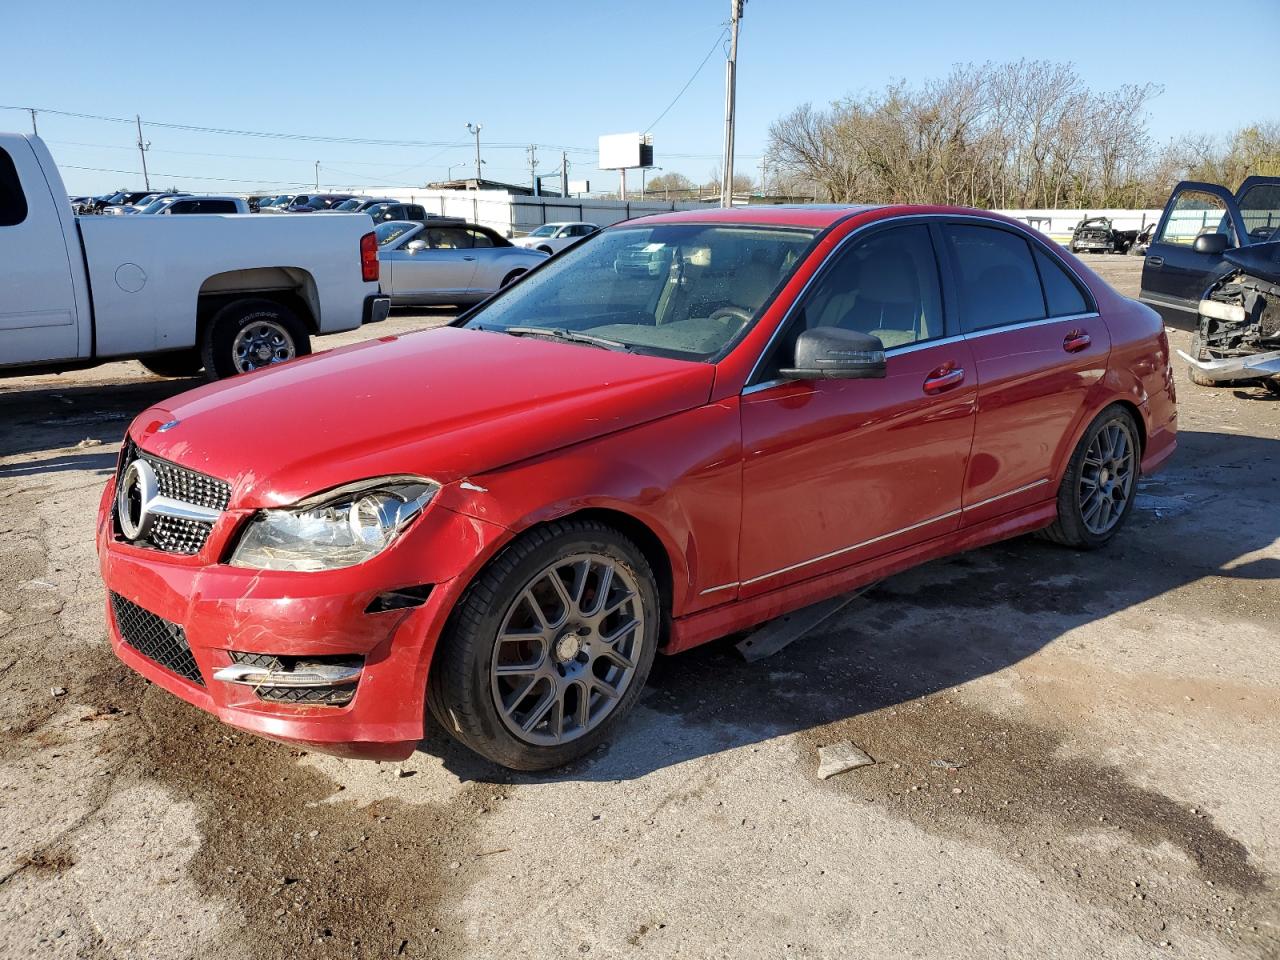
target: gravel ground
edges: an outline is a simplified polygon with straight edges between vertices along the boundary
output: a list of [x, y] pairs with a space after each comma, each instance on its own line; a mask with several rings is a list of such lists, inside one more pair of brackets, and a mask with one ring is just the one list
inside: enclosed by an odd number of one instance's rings
[[[270, 744], [221, 726], [117, 665], [108, 648], [92, 541], [94, 508], [130, 416], [190, 383], [155, 379], [131, 362], [73, 374], [0, 381], [0, 914], [0, 957], [110, 958], [479, 957], [797, 957], [1274, 958], [1280, 955], [1280, 716], [1280, 519], [1273, 502], [1280, 471], [1280, 404], [1256, 389], [1211, 390], [1180, 382], [1182, 446], [1170, 468], [1143, 484], [1137, 514], [1104, 552], [1079, 555], [1025, 538], [931, 564], [887, 581], [823, 628], [769, 659], [749, 666], [725, 642], [659, 661], [644, 699], [617, 741], [584, 762], [548, 776], [511, 775], [470, 757], [435, 730], [403, 766], [345, 761]], [[850, 740], [877, 762], [820, 782], [818, 749]], [[1136, 293], [1138, 257], [1093, 258], [1122, 292]], [[377, 336], [441, 322], [447, 313], [396, 313]]]

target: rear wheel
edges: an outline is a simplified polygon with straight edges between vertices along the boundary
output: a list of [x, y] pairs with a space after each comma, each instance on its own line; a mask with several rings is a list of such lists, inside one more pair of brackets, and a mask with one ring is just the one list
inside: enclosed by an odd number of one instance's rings
[[1133, 504], [1140, 465], [1140, 446], [1138, 428], [1131, 414], [1122, 406], [1114, 405], [1102, 411], [1085, 432], [1071, 458], [1059, 488], [1057, 502], [1057, 518], [1053, 525], [1043, 532], [1044, 537], [1054, 542], [1079, 549], [1097, 549], [1108, 542], [1127, 519]]
[[215, 313], [203, 333], [201, 352], [204, 368], [210, 379], [218, 379], [276, 364], [310, 353], [309, 337], [304, 326], [293, 311], [279, 302], [265, 299], [247, 299], [230, 303]]
[[593, 521], [571, 521], [549, 523], [516, 540], [485, 568], [463, 596], [434, 656], [428, 688], [428, 704], [437, 720], [463, 744], [494, 762], [516, 770], [540, 770], [562, 765], [589, 752], [607, 737], [638, 699], [653, 661], [659, 636], [660, 608], [653, 573], [640, 550], [618, 531]]
[[1262, 381], [1262, 384], [1269, 393], [1274, 396], [1280, 397], [1280, 379], [1274, 378], [1270, 378]]
[[516, 269], [507, 274], [501, 281], [500, 287], [505, 287], [527, 272], [525, 269]]
[[203, 366], [199, 350], [194, 349], [160, 354], [139, 358], [139, 362], [150, 372], [158, 376], [170, 378], [190, 377], [198, 374]]

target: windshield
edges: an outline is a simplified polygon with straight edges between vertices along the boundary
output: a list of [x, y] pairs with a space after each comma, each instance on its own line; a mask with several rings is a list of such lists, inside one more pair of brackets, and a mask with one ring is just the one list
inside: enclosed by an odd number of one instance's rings
[[355, 198], [342, 201], [331, 209], [344, 211], [349, 210], [356, 210], [363, 201]]
[[167, 205], [172, 198], [161, 198], [153, 201], [140, 209], [139, 213], [149, 214], [153, 214]]
[[394, 221], [379, 224], [375, 228], [375, 233], [380, 247], [389, 245], [417, 226], [416, 224]]
[[554, 224], [548, 224], [537, 228], [529, 233], [528, 236], [533, 237], [551, 237], [559, 227]]
[[619, 343], [636, 352], [706, 361], [723, 353], [747, 330], [775, 289], [789, 277], [815, 238], [816, 231], [794, 228], [684, 224], [662, 224], [607, 231], [550, 261], [471, 316], [465, 326], [501, 332], [513, 328], [538, 328], [590, 335]]

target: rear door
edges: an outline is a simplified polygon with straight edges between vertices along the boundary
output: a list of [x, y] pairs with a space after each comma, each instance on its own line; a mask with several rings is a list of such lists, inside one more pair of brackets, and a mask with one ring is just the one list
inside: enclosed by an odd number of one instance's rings
[[[0, 366], [87, 357], [91, 349], [87, 305], [78, 309], [72, 260], [81, 256], [74, 233], [74, 218], [65, 196], [53, 196], [36, 152], [25, 139], [5, 138], [0, 148]], [[68, 239], [77, 245], [68, 250]]]
[[970, 526], [1054, 497], [1053, 467], [1085, 411], [1088, 392], [1105, 373], [1110, 347], [1109, 334], [1085, 286], [1048, 247], [1012, 228], [987, 221], [950, 221], [942, 227], [961, 328], [973, 355], [978, 387], [976, 427], [963, 490], [963, 523]]
[[1142, 275], [1140, 299], [1158, 310], [1168, 322], [1185, 327], [1196, 322], [1201, 295], [1212, 282], [1232, 270], [1222, 256], [1197, 252], [1192, 246], [1199, 235], [1218, 232], [1226, 236], [1228, 249], [1237, 247], [1247, 240], [1248, 232], [1244, 227], [1235, 198], [1220, 185], [1188, 181], [1176, 187], [1163, 213], [1159, 227], [1146, 253]]

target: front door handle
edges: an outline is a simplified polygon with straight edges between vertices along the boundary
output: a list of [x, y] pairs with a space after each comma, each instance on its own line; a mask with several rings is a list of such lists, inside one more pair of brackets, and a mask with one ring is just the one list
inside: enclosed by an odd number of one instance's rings
[[1063, 342], [1063, 347], [1066, 352], [1072, 353], [1082, 351], [1091, 345], [1091, 337], [1084, 331], [1075, 330], [1068, 333]]
[[928, 375], [923, 384], [923, 389], [926, 394], [934, 395], [956, 387], [963, 383], [965, 374], [963, 368], [958, 367], [954, 361], [949, 361], [934, 370]]
[[1163, 266], [1164, 262], [1164, 258], [1159, 256], [1148, 256], [1146, 259], [1146, 264], [1154, 268], [1159, 268]]

